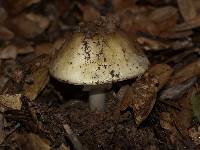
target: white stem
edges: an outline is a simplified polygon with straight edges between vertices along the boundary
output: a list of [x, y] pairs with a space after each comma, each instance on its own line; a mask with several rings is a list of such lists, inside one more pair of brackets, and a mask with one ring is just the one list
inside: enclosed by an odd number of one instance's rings
[[89, 94], [89, 100], [90, 110], [93, 111], [104, 111], [105, 107], [104, 108], [105, 102], [106, 94], [104, 90], [94, 90], [94, 89], [90, 91]]

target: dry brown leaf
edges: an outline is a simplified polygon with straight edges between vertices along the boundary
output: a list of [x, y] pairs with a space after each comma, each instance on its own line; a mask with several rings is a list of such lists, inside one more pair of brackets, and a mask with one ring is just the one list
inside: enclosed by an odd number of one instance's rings
[[194, 78], [190, 79], [189, 80], [184, 82], [180, 84], [178, 84], [171, 86], [166, 89], [163, 90], [160, 94], [160, 95], [159, 99], [162, 100], [171, 99], [175, 99], [179, 98], [189, 89], [195, 84], [197, 80], [195, 76]]
[[118, 11], [122, 11], [123, 10], [134, 6], [134, 2], [131, 0], [125, 0], [127, 1], [121, 0], [112, 0], [113, 9], [118, 12]]
[[46, 139], [42, 138], [35, 134], [31, 133], [27, 134], [16, 134], [14, 138], [13, 138], [17, 144], [19, 148], [20, 149], [35, 150], [50, 150], [51, 148], [49, 144], [49, 141]]
[[37, 45], [35, 48], [35, 53], [38, 55], [46, 54], [50, 55], [52, 52], [53, 48], [53, 44], [51, 43], [44, 43]]
[[172, 42], [171, 41], [170, 45], [173, 50], [184, 50], [182, 49], [192, 48], [194, 45], [192, 40], [188, 38], [189, 39], [183, 40]]
[[155, 40], [148, 38], [143, 37], [139, 37], [138, 39], [137, 37], [137, 42], [142, 45], [144, 50], [149, 51], [156, 51], [166, 49], [167, 49], [171, 46], [168, 44], [166, 44], [157, 40]]
[[149, 71], [149, 73], [157, 76], [159, 83], [158, 90], [159, 90], [167, 83], [171, 76], [173, 72], [173, 70], [169, 65], [165, 64], [157, 64], [153, 66]]
[[28, 13], [30, 14], [21, 14], [21, 15], [16, 17], [10, 21], [10, 28], [17, 34], [26, 38], [33, 38], [40, 34], [49, 26], [50, 22], [51, 21], [47, 18], [43, 16], [32, 13]]
[[193, 34], [194, 32], [191, 30], [185, 30], [187, 31], [182, 31], [178, 32], [174, 31], [169, 31], [162, 33], [159, 35], [161, 38], [174, 39], [180, 39], [187, 38]]
[[35, 99], [38, 95], [43, 89], [45, 87], [49, 80], [48, 72], [48, 68], [44, 67], [40, 68], [34, 72], [29, 76], [29, 79], [33, 81], [29, 81], [33, 83], [25, 83], [23, 88], [23, 92], [22, 92], [24, 96], [25, 96], [31, 101], [35, 100]]
[[0, 25], [0, 40], [10, 40], [14, 37], [14, 33], [5, 27]]
[[168, 80], [172, 72], [172, 70], [169, 65], [163, 64], [159, 64], [154, 66], [144, 75], [144, 76], [138, 79], [133, 83], [131, 87], [129, 87], [125, 94], [123, 98], [119, 103], [117, 107], [115, 113], [114, 111], [115, 118], [119, 118], [120, 111], [122, 111], [129, 107], [132, 107], [134, 112], [135, 121], [137, 125], [141, 124], [147, 117], [151, 111], [155, 103], [158, 90], [162, 88]]
[[83, 14], [83, 20], [86, 21], [91, 21], [99, 17], [100, 17], [100, 15], [99, 11], [95, 9], [95, 8], [90, 5], [79, 5], [80, 8]]
[[169, 136], [172, 143], [175, 144], [177, 140], [178, 132], [175, 126], [174, 127], [173, 118], [170, 113], [166, 112], [163, 112], [159, 114], [160, 119], [160, 123], [161, 127], [169, 132]]
[[70, 148], [63, 143], [62, 143], [59, 148], [59, 150], [70, 150]]
[[173, 132], [175, 128], [174, 126], [172, 117], [171, 117], [170, 113], [166, 112], [163, 112], [159, 114], [160, 120], [160, 124], [162, 128], [170, 131]]
[[3, 94], [5, 95], [0, 95], [0, 105], [1, 105], [7, 108], [12, 109], [20, 110], [22, 106], [21, 98], [21, 94], [13, 94], [15, 95]]
[[17, 50], [16, 46], [12, 45], [8, 45], [8, 46], [0, 48], [0, 59], [15, 59], [17, 55]]
[[177, 9], [175, 7], [167, 6], [165, 7], [157, 8], [152, 12], [150, 13], [149, 18], [151, 20], [155, 22], [161, 22], [167, 20], [167, 19], [175, 16], [176, 18], [177, 16]]
[[198, 76], [200, 75], [200, 59], [197, 59], [197, 60], [187, 65], [175, 73], [172, 77], [170, 83], [169, 81], [169, 86], [173, 86], [177, 84], [179, 84], [193, 77]]
[[180, 12], [182, 16], [186, 22], [196, 17], [197, 17], [197, 11], [194, 5], [194, 4], [193, 0], [177, 0], [178, 5]]
[[16, 14], [20, 12], [27, 7], [37, 3], [41, 1], [39, 0], [18, 0], [20, 1], [12, 0], [6, 0], [4, 3], [4, 4], [8, 10], [8, 12], [12, 14]]
[[34, 51], [33, 47], [29, 44], [27, 43], [23, 43], [25, 44], [17, 45], [16, 46], [17, 50], [16, 48], [17, 54], [21, 55], [26, 54], [28, 54], [34, 52]]
[[175, 7], [167, 6], [166, 7], [162, 7], [154, 10], [148, 17], [148, 19], [155, 25], [151, 25], [147, 24], [146, 26], [148, 27], [146, 27], [149, 32], [155, 35], [159, 35], [160, 33], [165, 32], [172, 28], [176, 25], [177, 19], [177, 9]]
[[190, 128], [189, 131], [189, 135], [196, 145], [200, 145], [200, 126], [197, 127], [199, 128], [194, 127]]
[[197, 17], [190, 20], [186, 22], [180, 23], [182, 24], [178, 24], [171, 30], [174, 31], [179, 32], [187, 30], [189, 30], [200, 27], [200, 18], [198, 15]]

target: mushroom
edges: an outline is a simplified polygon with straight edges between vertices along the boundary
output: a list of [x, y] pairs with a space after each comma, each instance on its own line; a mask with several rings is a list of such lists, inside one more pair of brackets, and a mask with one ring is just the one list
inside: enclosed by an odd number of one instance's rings
[[104, 111], [105, 108], [104, 105], [106, 93], [106, 88], [114, 82], [121, 81], [136, 77], [142, 75], [148, 68], [149, 62], [147, 58], [141, 49], [136, 48], [133, 43], [129, 41], [126, 35], [119, 29], [110, 30], [110, 27], [107, 28], [103, 25], [97, 24], [97, 25], [90, 27], [85, 28], [81, 30], [74, 32], [69, 41], [64, 44], [55, 57], [52, 62], [50, 66], [50, 74], [55, 78], [61, 81], [76, 85], [84, 85], [84, 89], [89, 91], [89, 103], [91, 111]]

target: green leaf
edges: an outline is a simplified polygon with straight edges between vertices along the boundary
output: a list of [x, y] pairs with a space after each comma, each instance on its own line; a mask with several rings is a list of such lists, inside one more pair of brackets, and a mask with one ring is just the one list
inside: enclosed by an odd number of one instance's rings
[[193, 112], [193, 114], [198, 120], [200, 123], [200, 95], [194, 95], [196, 94], [192, 95], [191, 100]]

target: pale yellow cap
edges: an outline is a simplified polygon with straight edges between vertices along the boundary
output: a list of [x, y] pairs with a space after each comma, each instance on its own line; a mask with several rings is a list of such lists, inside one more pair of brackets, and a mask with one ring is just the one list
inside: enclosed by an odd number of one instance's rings
[[124, 34], [120, 32], [117, 32], [105, 34], [97, 33], [89, 36], [84, 33], [78, 32], [74, 33], [70, 40], [64, 44], [55, 57], [50, 66], [50, 74], [57, 79], [66, 82], [73, 84], [80, 85], [96, 85], [100, 84], [111, 83], [128, 79], [136, 77], [144, 73], [148, 68], [149, 62], [147, 58], [141, 50], [137, 49], [132, 42], [130, 42]]

